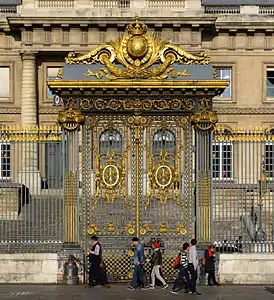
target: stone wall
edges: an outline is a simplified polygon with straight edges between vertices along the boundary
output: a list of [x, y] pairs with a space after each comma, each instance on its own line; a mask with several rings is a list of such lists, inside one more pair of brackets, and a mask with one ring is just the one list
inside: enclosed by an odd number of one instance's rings
[[0, 283], [18, 283], [16, 284], [25, 283], [57, 283], [57, 268], [58, 270], [57, 253], [17, 253], [15, 254], [0, 254]]
[[274, 284], [274, 257], [273, 253], [249, 253], [240, 254], [234, 253], [236, 254], [220, 254], [220, 258], [218, 268], [219, 277], [221, 283], [226, 284]]

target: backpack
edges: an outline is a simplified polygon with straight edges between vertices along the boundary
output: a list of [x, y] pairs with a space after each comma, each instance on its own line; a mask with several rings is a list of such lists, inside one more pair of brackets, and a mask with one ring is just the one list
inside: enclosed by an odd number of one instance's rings
[[175, 270], [180, 268], [181, 257], [180, 253], [176, 258], [174, 262], [173, 266]]
[[206, 258], [202, 258], [201, 262], [204, 267], [206, 264]]

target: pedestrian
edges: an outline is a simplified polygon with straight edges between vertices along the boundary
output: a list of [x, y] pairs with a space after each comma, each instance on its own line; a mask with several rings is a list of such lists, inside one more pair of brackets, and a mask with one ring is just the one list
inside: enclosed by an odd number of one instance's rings
[[98, 237], [94, 235], [94, 236], [91, 237], [91, 241], [92, 243], [91, 247], [88, 251], [89, 258], [90, 262], [89, 277], [89, 287], [93, 287], [98, 284], [101, 285], [105, 286], [106, 284], [102, 267], [102, 262], [103, 264], [102, 257], [102, 249], [101, 245], [98, 240]]
[[197, 274], [198, 266], [198, 258], [196, 246], [197, 245], [197, 241], [196, 239], [192, 239], [191, 242], [191, 246], [188, 253], [189, 267], [189, 271], [191, 275], [192, 284], [193, 292], [194, 295], [202, 295], [196, 291]]
[[157, 278], [162, 284], [164, 289], [168, 288], [168, 286], [164, 279], [161, 275], [160, 273], [162, 262], [162, 255], [160, 249], [160, 245], [155, 241], [156, 242], [152, 243], [152, 251], [153, 251], [151, 259], [152, 268], [151, 277], [151, 288], [154, 289], [155, 287], [155, 279]]
[[141, 285], [142, 290], [147, 290], [150, 288], [148, 283], [145, 277], [144, 264], [145, 266], [145, 256], [144, 249], [140, 242], [139, 243], [139, 238], [135, 237], [132, 240], [132, 245], [134, 248], [134, 256], [133, 261], [134, 267], [133, 276], [131, 284], [128, 288], [130, 290], [136, 290], [138, 283], [138, 281]]
[[179, 274], [171, 290], [171, 293], [176, 294], [178, 294], [178, 292], [182, 283], [184, 278], [186, 279], [186, 293], [190, 291], [190, 293], [193, 293], [192, 282], [189, 275], [188, 268], [188, 256], [187, 252], [189, 248], [189, 243], [184, 243], [183, 246], [183, 250], [180, 254], [180, 261]]
[[221, 286], [220, 285], [216, 280], [215, 273], [215, 249], [214, 245], [210, 245], [206, 251], [205, 252], [205, 273], [208, 273], [208, 286], [212, 286], [211, 281], [212, 279], [213, 285], [217, 286]]

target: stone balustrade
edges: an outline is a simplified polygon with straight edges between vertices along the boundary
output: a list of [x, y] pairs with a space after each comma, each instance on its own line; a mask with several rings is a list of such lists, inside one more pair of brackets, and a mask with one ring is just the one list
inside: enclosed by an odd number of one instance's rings
[[38, 7], [41, 8], [73, 8], [75, 3], [75, 0], [38, 0]]
[[184, 8], [185, 6], [185, 0], [147, 0], [146, 3], [148, 8]]

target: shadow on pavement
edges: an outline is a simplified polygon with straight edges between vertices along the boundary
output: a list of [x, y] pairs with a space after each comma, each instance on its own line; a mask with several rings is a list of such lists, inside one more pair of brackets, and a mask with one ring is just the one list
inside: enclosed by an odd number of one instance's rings
[[273, 294], [274, 294], [274, 287], [265, 287], [265, 290], [270, 293]]

